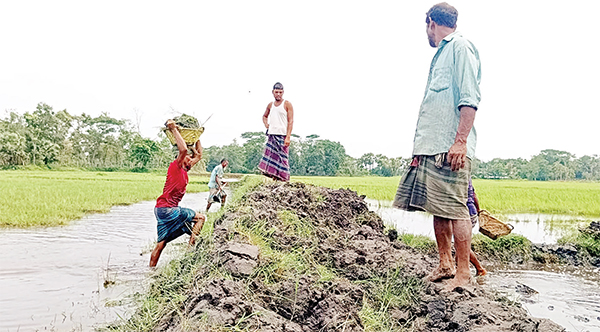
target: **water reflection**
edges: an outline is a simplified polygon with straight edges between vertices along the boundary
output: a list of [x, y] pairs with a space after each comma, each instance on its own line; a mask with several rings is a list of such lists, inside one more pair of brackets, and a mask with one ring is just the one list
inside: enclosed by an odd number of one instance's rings
[[[50, 330], [55, 331], [90, 331], [95, 324], [108, 322], [128, 315], [131, 305], [130, 295], [144, 290], [146, 277], [150, 271], [148, 267], [149, 253], [156, 239], [156, 221], [153, 213], [154, 201], [147, 201], [128, 206], [114, 206], [109, 213], [89, 215], [67, 226], [59, 227], [1, 231], [0, 254], [0, 331]], [[184, 195], [181, 206], [204, 210], [206, 206], [206, 193]], [[172, 245], [167, 246], [158, 266], [168, 263], [171, 257], [186, 248], [187, 238], [182, 237]]]

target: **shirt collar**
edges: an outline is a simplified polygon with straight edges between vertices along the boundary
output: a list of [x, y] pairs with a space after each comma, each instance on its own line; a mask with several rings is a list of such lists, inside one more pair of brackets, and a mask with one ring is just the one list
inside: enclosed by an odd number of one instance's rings
[[444, 46], [447, 43], [453, 40], [454, 37], [459, 36], [459, 37], [463, 35], [460, 32], [456, 31], [453, 32], [449, 34], [445, 37], [444, 37], [440, 43], [439, 47], [440, 47]]

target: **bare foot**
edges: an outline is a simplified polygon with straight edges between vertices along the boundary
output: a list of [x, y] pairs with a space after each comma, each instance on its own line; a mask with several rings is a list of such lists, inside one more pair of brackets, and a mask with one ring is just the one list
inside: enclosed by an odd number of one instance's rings
[[476, 275], [477, 276], [484, 276], [488, 273], [487, 272], [484, 268], [479, 269], [481, 270], [477, 270]]
[[468, 285], [471, 284], [471, 278], [470, 274], [465, 274], [467, 275], [461, 274], [456, 274], [453, 280], [448, 283], [444, 289], [446, 291], [452, 291], [459, 287], [463, 287]]
[[454, 268], [443, 268], [439, 266], [426, 278], [430, 281], [433, 282], [439, 281], [443, 279], [447, 279], [452, 278], [455, 276], [455, 272], [456, 272]]

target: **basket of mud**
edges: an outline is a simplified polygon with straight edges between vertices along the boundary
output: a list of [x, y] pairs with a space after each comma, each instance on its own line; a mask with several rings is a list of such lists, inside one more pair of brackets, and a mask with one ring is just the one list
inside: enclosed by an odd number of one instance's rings
[[501, 221], [493, 216], [486, 210], [480, 210], [479, 215], [479, 232], [485, 235], [494, 240], [501, 236], [508, 235], [512, 231], [514, 227]]
[[[198, 121], [195, 117], [183, 114], [181, 116], [173, 118], [176, 123], [180, 133], [182, 137], [187, 145], [194, 145], [204, 131], [204, 127], [201, 126]], [[166, 126], [163, 130], [169, 140], [173, 145], [177, 145], [175, 138], [172, 133]]]

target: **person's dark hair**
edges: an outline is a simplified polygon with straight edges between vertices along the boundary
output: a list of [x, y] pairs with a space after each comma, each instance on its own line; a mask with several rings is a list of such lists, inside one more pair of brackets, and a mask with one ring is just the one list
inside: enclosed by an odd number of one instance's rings
[[284, 90], [284, 89], [283, 85], [279, 82], [276, 82], [273, 87], [273, 90], [277, 90], [276, 89], [280, 90]]
[[224, 158], [223, 159], [222, 158], [220, 162], [222, 165], [225, 161], [229, 161], [225, 158]]
[[458, 11], [452, 6], [445, 2], [434, 5], [426, 14], [427, 15], [426, 22], [428, 25], [431, 19], [433, 21], [438, 25], [445, 26], [451, 28], [456, 28], [456, 24], [458, 15]]

